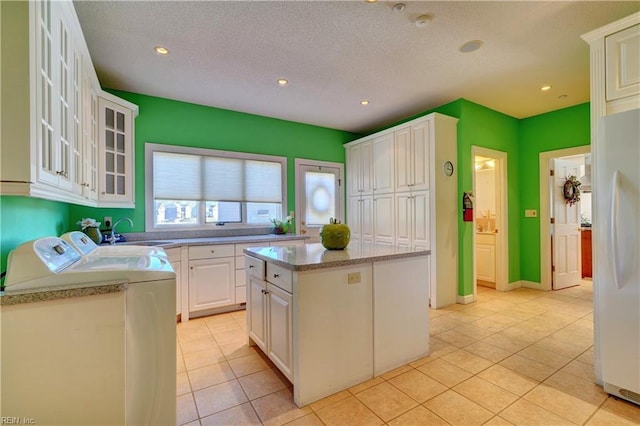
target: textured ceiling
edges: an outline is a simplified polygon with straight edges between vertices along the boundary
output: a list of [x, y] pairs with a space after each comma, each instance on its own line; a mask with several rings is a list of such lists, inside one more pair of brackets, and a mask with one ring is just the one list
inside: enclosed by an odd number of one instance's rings
[[[106, 87], [355, 132], [364, 133], [462, 97], [512, 116], [522, 118], [589, 101], [589, 48], [579, 35], [640, 10], [639, 1], [491, 1], [405, 2], [405, 11], [393, 12], [393, 2], [368, 3], [360, 1], [83, 1], [74, 2], [100, 82]], [[461, 45], [476, 38], [485, 42], [480, 50], [465, 54], [458, 51]], [[413, 21], [426, 13], [433, 18], [427, 26], [419, 29]], [[152, 50], [158, 44], [170, 49], [169, 56], [160, 56]], [[285, 77], [290, 83], [285, 87], [278, 87], [276, 80]], [[553, 88], [545, 93], [538, 89], [547, 83]], [[359, 104], [362, 98], [371, 101], [366, 107]]]

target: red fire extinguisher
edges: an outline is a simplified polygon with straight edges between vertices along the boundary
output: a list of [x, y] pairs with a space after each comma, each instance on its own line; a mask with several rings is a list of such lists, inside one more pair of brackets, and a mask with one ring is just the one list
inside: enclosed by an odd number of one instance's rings
[[462, 203], [463, 203], [463, 221], [468, 222], [473, 222], [473, 206], [474, 198], [472, 192], [464, 192]]

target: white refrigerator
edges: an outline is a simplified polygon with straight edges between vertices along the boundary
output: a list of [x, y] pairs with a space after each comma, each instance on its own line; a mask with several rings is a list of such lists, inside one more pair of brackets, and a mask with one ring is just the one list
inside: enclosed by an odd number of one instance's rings
[[598, 127], [597, 152], [593, 166], [595, 205], [593, 229], [594, 233], [594, 252], [595, 338], [596, 374], [600, 372], [604, 388], [606, 392], [640, 405], [640, 108], [602, 117]]

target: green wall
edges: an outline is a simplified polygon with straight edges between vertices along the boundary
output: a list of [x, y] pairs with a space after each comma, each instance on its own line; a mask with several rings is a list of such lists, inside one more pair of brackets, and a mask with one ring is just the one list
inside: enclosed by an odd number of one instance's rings
[[[124, 217], [131, 217], [134, 222], [133, 231], [142, 233], [145, 229], [145, 183], [144, 144], [147, 142], [282, 156], [287, 156], [287, 191], [288, 211], [295, 208], [295, 175], [294, 158], [301, 158], [344, 163], [345, 153], [342, 144], [355, 139], [357, 135], [337, 130], [204, 106], [121, 91], [110, 92], [139, 106], [139, 114], [135, 122], [135, 183], [136, 209], [99, 209], [74, 205], [70, 207], [70, 225], [84, 216], [94, 217], [100, 222], [104, 216], [111, 216], [114, 221]], [[129, 232], [127, 225], [121, 231]]]
[[[328, 161], [345, 162], [342, 144], [361, 136], [341, 131], [126, 92], [111, 91], [116, 95], [137, 104], [141, 112], [136, 120], [136, 209], [100, 209], [21, 197], [0, 196], [1, 221], [0, 226], [0, 264], [5, 271], [7, 253], [20, 243], [43, 236], [56, 235], [76, 228], [75, 222], [84, 217], [93, 217], [100, 221], [106, 215], [114, 218], [131, 217], [135, 223], [133, 231], [144, 232], [144, 143], [149, 142], [288, 156], [288, 197], [289, 211], [295, 204], [294, 177], [294, 157]], [[508, 152], [509, 283], [520, 280], [540, 282], [539, 219], [524, 218], [521, 206], [539, 209], [539, 152], [590, 144], [589, 103], [519, 120], [464, 99], [460, 99], [401, 121], [403, 122], [434, 111], [458, 118], [458, 145], [459, 195], [472, 189], [472, 170], [471, 145]], [[473, 292], [473, 267], [472, 224], [464, 222], [459, 214], [459, 295], [467, 295]]]
[[[471, 149], [473, 145], [506, 152], [508, 164], [508, 199], [509, 253], [520, 253], [520, 224], [517, 213], [519, 208], [519, 185], [520, 177], [517, 166], [518, 160], [518, 119], [509, 116], [464, 99], [460, 99], [453, 102], [408, 118], [385, 128], [391, 127], [432, 112], [442, 113], [459, 119], [457, 130], [458, 148], [458, 195], [461, 202], [463, 192], [472, 190], [473, 166]], [[473, 223], [462, 221], [462, 210], [459, 212], [459, 268], [458, 295], [468, 295], [473, 293]], [[509, 282], [518, 281], [520, 277], [520, 256], [509, 255]]]
[[520, 179], [520, 203], [522, 210], [518, 212], [520, 220], [520, 258], [527, 261], [521, 263], [520, 279], [540, 283], [540, 223], [539, 218], [524, 218], [524, 208], [540, 210], [539, 165], [539, 154], [543, 152], [586, 145], [590, 145], [590, 111], [589, 102], [579, 105], [520, 120], [519, 127], [519, 138], [520, 160], [518, 164]]
[[59, 235], [68, 229], [68, 218], [69, 204], [19, 196], [1, 196], [0, 203], [0, 271], [6, 271], [6, 262], [9, 252], [21, 243], [46, 236]]

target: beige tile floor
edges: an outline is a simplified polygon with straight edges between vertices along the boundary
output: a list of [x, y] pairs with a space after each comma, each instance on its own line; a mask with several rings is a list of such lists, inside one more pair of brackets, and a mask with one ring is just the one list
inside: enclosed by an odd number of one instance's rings
[[431, 355], [302, 408], [293, 405], [291, 385], [259, 350], [245, 346], [245, 311], [206, 317], [178, 324], [177, 391], [178, 425], [387, 425], [481, 425], [533, 424], [548, 425], [577, 424], [600, 425], [640, 424], [640, 407], [606, 395], [594, 382], [593, 363], [592, 290], [591, 281], [585, 281], [579, 286], [555, 292], [520, 289], [505, 293], [479, 287], [478, 302], [468, 305], [455, 305], [444, 309], [431, 311]]

